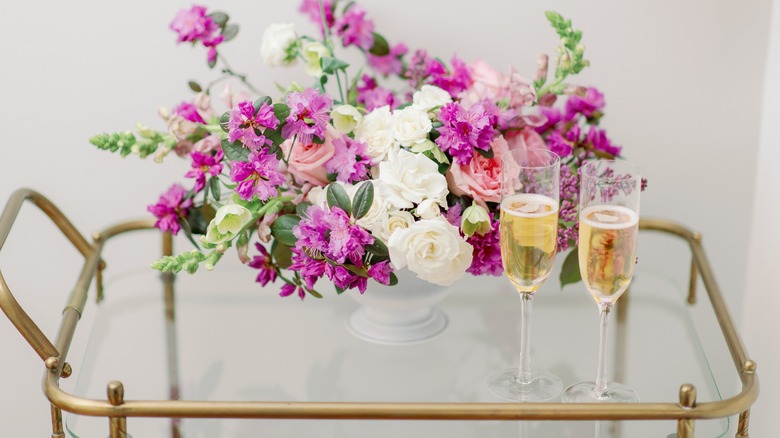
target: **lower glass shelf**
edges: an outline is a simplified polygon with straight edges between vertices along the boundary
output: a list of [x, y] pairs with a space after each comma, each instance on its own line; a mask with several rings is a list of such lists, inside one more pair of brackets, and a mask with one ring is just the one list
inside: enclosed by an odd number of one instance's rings
[[[184, 400], [469, 402], [500, 403], [486, 389], [486, 377], [497, 370], [516, 365], [519, 342], [519, 298], [505, 278], [470, 277], [459, 282], [440, 306], [450, 321], [443, 335], [426, 343], [401, 347], [377, 345], [355, 338], [348, 332], [345, 321], [357, 303], [347, 297], [331, 295], [321, 300], [278, 297], [274, 289], [262, 289], [252, 281], [252, 270], [229, 266], [193, 276], [181, 275], [176, 280], [176, 317], [174, 323], [166, 323], [160, 275], [145, 268], [106, 278], [106, 299], [97, 309], [84, 359], [72, 358], [77, 372], [74, 395], [104, 399], [107, 381], [122, 380], [127, 400], [166, 400], [173, 396]], [[700, 402], [721, 400], [720, 391], [697, 332], [697, 324], [685, 302], [686, 290], [649, 266], [639, 265], [631, 290], [624, 295], [611, 328], [609, 378], [628, 384], [637, 390], [643, 402], [676, 402], [681, 383], [695, 384]], [[468, 421], [266, 420], [128, 418], [128, 432], [135, 437], [246, 437], [250, 436], [403, 437], [666, 437], [675, 434], [677, 421], [565, 422]], [[580, 284], [560, 290], [553, 276], [535, 298], [532, 340], [532, 367], [553, 371], [566, 385], [595, 377], [598, 345], [598, 317], [596, 305]], [[107, 419], [64, 414], [67, 434], [72, 437], [105, 437]], [[725, 436], [731, 427], [728, 419], [696, 421], [696, 436], [711, 437]]]

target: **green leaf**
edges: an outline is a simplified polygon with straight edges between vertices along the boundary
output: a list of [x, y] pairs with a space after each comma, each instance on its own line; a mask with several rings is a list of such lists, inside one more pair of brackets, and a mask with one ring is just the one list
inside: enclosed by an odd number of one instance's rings
[[389, 45], [386, 39], [381, 35], [375, 32], [373, 34], [374, 38], [374, 42], [373, 46], [369, 49], [369, 53], [370, 53], [376, 56], [385, 56], [389, 54], [390, 50]]
[[296, 213], [301, 217], [307, 217], [306, 212], [308, 209], [312, 204], [312, 203], [305, 201], [303, 201], [296, 206]]
[[561, 288], [568, 284], [572, 284], [581, 281], [581, 275], [579, 267], [578, 252], [578, 248], [574, 247], [565, 258], [559, 278], [561, 284]]
[[287, 215], [283, 215], [277, 218], [271, 226], [271, 232], [273, 236], [283, 244], [289, 246], [294, 246], [297, 240], [292, 231], [295, 226], [297, 226], [301, 220], [300, 216], [289, 214]]
[[353, 202], [353, 216], [356, 220], [360, 219], [366, 215], [370, 209], [373, 203], [374, 193], [374, 187], [372, 181], [365, 181], [358, 189], [355, 194]]
[[341, 208], [347, 215], [351, 215], [352, 207], [349, 196], [344, 188], [339, 184], [332, 183], [328, 186], [326, 194], [328, 205], [331, 209], [335, 206]]
[[223, 27], [224, 27], [229, 19], [229, 17], [226, 13], [219, 11], [214, 11], [208, 15], [218, 26]]
[[486, 150], [484, 150], [479, 148], [475, 148], [476, 151], [481, 155], [486, 158], [490, 159], [494, 158], [494, 151], [490, 148]]
[[255, 113], [265, 104], [271, 105], [272, 103], [272, 98], [268, 96], [262, 96], [256, 100], [253, 104], [254, 109]]
[[357, 275], [365, 278], [369, 278], [369, 276], [365, 269], [349, 264], [343, 264], [342, 266], [351, 272]]
[[346, 290], [334, 285], [334, 287], [338, 295], [341, 295]]
[[226, 112], [221, 115], [219, 120], [220, 128], [225, 132], [229, 132], [229, 127], [230, 113]]
[[209, 222], [206, 218], [203, 211], [199, 208], [192, 208], [186, 217], [186, 221], [188, 222], [189, 226], [189, 232], [192, 234], [197, 234], [201, 235], [205, 234], [208, 226]]
[[232, 162], [239, 161], [247, 161], [250, 151], [246, 148], [239, 142], [231, 142], [226, 139], [222, 139], [222, 148], [226, 158]]
[[304, 288], [308, 293], [316, 298], [320, 299], [324, 297], [318, 292], [316, 290]]
[[189, 88], [194, 92], [198, 93], [203, 91], [201, 86], [200, 85], [200, 84], [195, 81], [189, 81], [188, 84]]
[[224, 37], [224, 42], [226, 42], [232, 40], [237, 35], [239, 30], [239, 26], [236, 24], [230, 24], [223, 28], [222, 34]]
[[390, 278], [389, 286], [393, 286], [397, 285], [399, 280], [398, 279], [395, 273], [391, 272], [389, 276]]
[[349, 64], [336, 58], [330, 57], [322, 57], [320, 61], [323, 72], [327, 74], [334, 74], [338, 70], [345, 70], [349, 65]]
[[376, 256], [383, 257], [389, 257], [389, 251], [386, 245], [379, 239], [375, 238], [373, 244], [366, 246], [366, 250], [370, 253]]
[[292, 264], [291, 257], [292, 256], [291, 247], [280, 243], [278, 241], [274, 241], [271, 253], [275, 261], [277, 266], [281, 269], [286, 269]]
[[221, 196], [221, 186], [218, 177], [214, 176], [216, 177], [211, 177], [209, 181], [209, 186], [212, 193], [214, 199], [218, 201], [220, 200]]
[[[279, 122], [284, 122], [287, 117], [289, 116], [290, 112], [290, 107], [283, 103], [274, 103], [273, 106], [275, 116]], [[279, 128], [281, 131], [281, 126]]]
[[[285, 140], [281, 134], [281, 126], [276, 130], [266, 129], [263, 135], [268, 139], [272, 141], [273, 146], [277, 147], [282, 144]], [[275, 153], [275, 150], [271, 150], [270, 153]]]

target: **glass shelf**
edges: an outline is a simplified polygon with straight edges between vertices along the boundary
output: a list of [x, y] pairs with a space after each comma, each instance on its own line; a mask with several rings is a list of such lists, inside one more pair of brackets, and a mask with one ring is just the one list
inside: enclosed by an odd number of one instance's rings
[[[166, 324], [161, 275], [144, 267], [105, 277], [105, 301], [98, 306], [90, 332], [85, 358], [71, 358], [76, 366], [74, 395], [104, 400], [107, 381], [122, 380], [127, 400], [166, 400], [177, 396], [183, 400], [408, 402], [503, 402], [489, 394], [485, 382], [491, 372], [516, 365], [519, 348], [519, 298], [505, 278], [469, 277], [457, 283], [440, 306], [450, 321], [442, 336], [425, 343], [403, 347], [375, 345], [353, 337], [346, 328], [346, 318], [359, 304], [348, 297], [327, 293], [325, 299], [278, 298], [275, 285], [264, 290], [252, 281], [253, 270], [229, 264], [210, 271], [176, 278], [176, 323]], [[608, 377], [635, 387], [643, 402], [677, 403], [680, 383], [696, 385], [698, 402], [721, 401], [721, 385], [731, 386], [734, 373], [723, 379], [713, 371], [711, 355], [696, 330], [707, 329], [686, 303], [687, 283], [666, 275], [640, 253], [642, 259], [629, 292], [621, 299], [610, 331]], [[445, 421], [177, 419], [127, 418], [128, 432], [136, 437], [173, 437], [174, 429], [184, 437], [310, 436], [325, 437], [607, 437], [668, 437], [677, 431], [677, 421], [625, 421], [615, 422], [555, 421]], [[535, 298], [532, 343], [533, 368], [552, 370], [566, 385], [595, 377], [598, 345], [598, 309], [581, 284], [559, 289], [555, 273]], [[106, 437], [107, 419], [63, 413], [67, 437]], [[696, 436], [717, 437], [729, 434], [731, 420], [696, 420]]]

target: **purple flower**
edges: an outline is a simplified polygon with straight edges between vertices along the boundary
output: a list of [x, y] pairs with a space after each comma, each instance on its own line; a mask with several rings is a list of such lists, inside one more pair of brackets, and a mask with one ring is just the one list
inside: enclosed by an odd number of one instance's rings
[[277, 271], [273, 263], [272, 258], [264, 246], [259, 243], [254, 243], [260, 253], [259, 255], [255, 255], [248, 265], [253, 268], [260, 270], [256, 278], [256, 282], [261, 284], [261, 286], [266, 286], [269, 282], [274, 283], [277, 277]]
[[252, 150], [257, 150], [266, 145], [271, 145], [272, 141], [264, 136], [265, 129], [276, 129], [278, 125], [278, 121], [273, 111], [273, 107], [265, 102], [256, 112], [252, 101], [243, 101], [231, 110], [228, 126], [229, 132], [229, 139], [231, 142], [240, 141], [247, 147]]
[[156, 204], [148, 206], [147, 210], [153, 214], [157, 219], [154, 226], [165, 232], [168, 231], [176, 235], [180, 229], [179, 219], [186, 216], [192, 206], [192, 198], [185, 199], [186, 191], [180, 184], [174, 184], [163, 194], [160, 197]]
[[559, 122], [563, 119], [563, 117], [559, 109], [554, 108], [550, 108], [541, 106], [540, 108], [542, 115], [547, 119], [544, 123], [539, 126], [535, 127], [535, 129], [538, 133], [542, 134], [546, 133], [549, 129], [554, 129]]
[[213, 176], [221, 174], [223, 167], [221, 163], [224, 156], [222, 151], [218, 150], [215, 155], [201, 153], [197, 151], [193, 151], [190, 155], [192, 159], [192, 169], [184, 175], [185, 177], [196, 178], [194, 189], [195, 194], [199, 192], [205, 187], [206, 174]]
[[390, 275], [393, 271], [389, 261], [382, 261], [384, 262], [377, 263], [370, 266], [367, 271], [370, 277], [376, 281], [384, 285], [390, 285]]
[[607, 136], [606, 131], [599, 129], [595, 126], [592, 126], [586, 135], [585, 141], [591, 145], [593, 149], [605, 152], [613, 156], [619, 156], [622, 148], [618, 146], [613, 145]]
[[443, 124], [439, 129], [440, 136], [436, 139], [436, 143], [440, 146], [443, 151], [447, 152], [461, 164], [468, 164], [472, 160], [474, 148], [488, 150], [495, 136], [493, 125], [496, 119], [490, 115], [481, 104], [473, 105], [468, 111], [455, 102], [444, 105], [440, 110], [439, 119]]
[[393, 74], [396, 75], [400, 75], [403, 71], [403, 65], [401, 59], [407, 52], [408, 50], [405, 44], [399, 43], [391, 48], [389, 53], [384, 56], [377, 56], [370, 53], [367, 54], [369, 64], [379, 73], [386, 76]]
[[[323, 276], [325, 272], [327, 264], [323, 259], [317, 259], [310, 257], [303, 249], [296, 247], [291, 248], [292, 254], [291, 258], [292, 262], [289, 269], [298, 273], [302, 277], [307, 288], [312, 289], [319, 278]], [[315, 253], [314, 251], [309, 250], [310, 252]]]
[[566, 157], [571, 154], [573, 149], [571, 143], [563, 136], [557, 131], [553, 131], [547, 136], [546, 141], [551, 151], [561, 157]]
[[374, 45], [374, 25], [373, 21], [365, 17], [366, 13], [360, 6], [353, 5], [346, 12], [335, 24], [338, 36], [342, 37], [342, 42], [344, 46], [355, 45], [367, 51]]
[[349, 216], [337, 206], [328, 211], [317, 205], [312, 205], [306, 210], [306, 215], [292, 231], [297, 239], [296, 248], [314, 258], [323, 256], [342, 265], [348, 260], [357, 267], [363, 265], [362, 258], [365, 253], [365, 246], [373, 243], [374, 239], [368, 232], [359, 226], [351, 224]]
[[385, 88], [378, 86], [375, 80], [371, 77], [364, 74], [361, 79], [362, 83], [357, 86], [357, 90], [358, 94], [357, 98], [357, 102], [363, 105], [366, 109], [369, 112], [386, 105], [392, 109], [397, 106], [397, 102], [395, 101], [395, 97], [391, 91]]
[[369, 168], [372, 164], [371, 158], [366, 155], [366, 145], [360, 141], [351, 139], [345, 135], [333, 140], [335, 152], [332, 158], [325, 163], [325, 168], [327, 172], [336, 174], [336, 180], [349, 184], [364, 180], [367, 177]]
[[198, 111], [197, 107], [193, 103], [187, 102], [183, 102], [173, 109], [173, 113], [180, 116], [185, 119], [189, 121], [202, 124], [207, 124], [203, 118]]
[[364, 293], [367, 287], [367, 278], [358, 275], [341, 266], [327, 265], [326, 274], [333, 282], [335, 286], [343, 290], [357, 288], [361, 294]]
[[297, 294], [302, 301], [305, 297], [305, 292], [303, 287], [299, 286], [289, 283], [285, 283], [282, 287], [279, 295], [282, 297], [286, 297], [291, 295], [297, 290]]
[[484, 275], [501, 276], [503, 273], [503, 268], [500, 249], [499, 220], [493, 220], [493, 215], [491, 212], [492, 230], [483, 235], [476, 233], [466, 240], [473, 248], [473, 257], [471, 266], [466, 270], [473, 275]]
[[602, 110], [605, 104], [605, 102], [603, 94], [595, 88], [588, 88], [583, 97], [576, 94], [570, 95], [566, 103], [566, 120], [571, 120], [576, 117], [577, 114], [581, 114], [590, 119], [596, 112]]
[[282, 129], [281, 135], [285, 138], [291, 138], [296, 134], [301, 144], [308, 144], [312, 142], [312, 136], [316, 135], [319, 139], [324, 139], [324, 133], [330, 119], [329, 111], [334, 99], [325, 94], [320, 95], [317, 91], [311, 88], [307, 88], [302, 92], [292, 92], [287, 95], [286, 102], [290, 109], [290, 113], [286, 120], [287, 124]]
[[453, 98], [457, 97], [460, 93], [467, 89], [473, 82], [471, 74], [467, 65], [457, 57], [453, 56], [451, 60], [452, 68], [452, 72], [443, 74], [439, 73], [440, 69], [437, 68], [435, 74], [432, 73], [432, 84], [437, 86], [449, 92]]
[[250, 153], [246, 162], [239, 161], [233, 162], [230, 174], [232, 181], [238, 183], [237, 187], [233, 190], [244, 200], [251, 200], [256, 194], [261, 201], [265, 201], [278, 193], [277, 187], [285, 182], [284, 176], [277, 170], [279, 163], [278, 159], [273, 155], [268, 153], [268, 149], [263, 148], [258, 151], [254, 151]]
[[188, 42], [197, 43], [199, 40], [204, 46], [209, 48], [208, 55], [208, 60], [211, 64], [216, 61], [216, 46], [224, 41], [224, 36], [217, 33], [220, 29], [219, 25], [210, 17], [206, 15], [206, 7], [194, 5], [189, 10], [183, 9], [179, 11], [169, 26], [170, 29], [177, 33], [177, 43]]
[[[299, 12], [306, 14], [312, 22], [318, 25], [322, 32], [323, 36], [325, 35], [322, 16], [320, 6], [318, 0], [303, 0], [299, 8]], [[325, 18], [328, 28], [332, 28], [335, 22], [335, 18], [333, 12], [333, 4], [332, 0], [323, 0], [323, 8], [325, 12]]]
[[444, 215], [447, 221], [454, 226], [460, 228], [461, 224], [462, 211], [463, 209], [461, 203], [455, 203], [453, 206], [449, 207], [447, 211]]

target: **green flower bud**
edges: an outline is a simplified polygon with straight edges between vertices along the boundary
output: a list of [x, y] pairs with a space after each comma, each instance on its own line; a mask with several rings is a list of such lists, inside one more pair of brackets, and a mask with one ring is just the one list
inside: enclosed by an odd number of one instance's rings
[[214, 219], [209, 223], [204, 241], [213, 244], [220, 244], [234, 239], [237, 235], [252, 219], [252, 214], [247, 208], [237, 204], [229, 204], [221, 207], [216, 213]]
[[354, 107], [350, 105], [340, 105], [332, 109], [331, 114], [334, 127], [339, 131], [346, 134], [351, 132], [361, 123], [363, 118], [359, 111]]
[[466, 235], [470, 237], [476, 233], [483, 235], [491, 231], [492, 227], [489, 214], [485, 208], [477, 204], [473, 204], [463, 212], [461, 222], [461, 228]]

